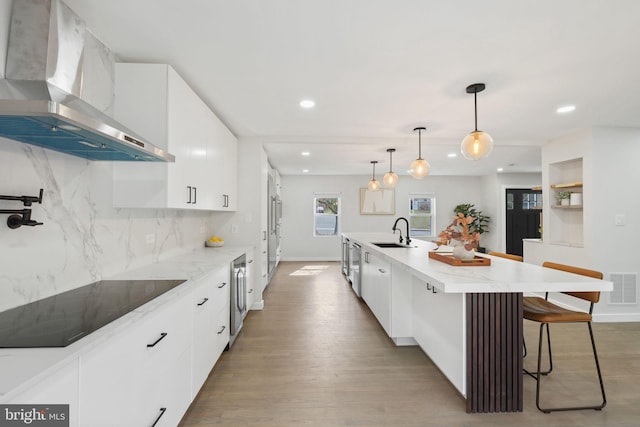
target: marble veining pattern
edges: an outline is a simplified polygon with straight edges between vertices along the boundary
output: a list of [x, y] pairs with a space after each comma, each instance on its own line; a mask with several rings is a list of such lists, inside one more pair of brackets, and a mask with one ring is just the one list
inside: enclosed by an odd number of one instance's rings
[[[36, 227], [23, 227], [13, 230], [6, 226], [7, 215], [0, 215], [0, 257], [2, 264], [0, 271], [0, 311], [20, 305], [99, 280], [105, 277], [175, 256], [202, 246], [206, 236], [216, 232], [216, 214], [211, 212], [158, 209], [115, 209], [112, 203], [112, 162], [94, 162], [33, 146], [0, 138], [0, 195], [36, 195], [40, 188], [44, 189], [43, 203], [32, 205], [32, 218], [44, 224]], [[23, 209], [22, 202], [0, 201], [2, 209]], [[145, 239], [148, 234], [155, 234], [155, 243], [147, 244]]]

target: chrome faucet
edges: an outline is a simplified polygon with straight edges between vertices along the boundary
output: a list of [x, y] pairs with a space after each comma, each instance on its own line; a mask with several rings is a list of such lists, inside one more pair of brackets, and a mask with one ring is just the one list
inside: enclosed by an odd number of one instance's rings
[[392, 228], [392, 230], [395, 234], [396, 229], [400, 231], [400, 238], [399, 242], [403, 244], [402, 232], [401, 230], [397, 228], [397, 225], [400, 220], [404, 220], [406, 224], [406, 237], [405, 241], [406, 245], [410, 245], [411, 240], [409, 236], [409, 223], [407, 219], [403, 217], [398, 217], [400, 218], [397, 218]]

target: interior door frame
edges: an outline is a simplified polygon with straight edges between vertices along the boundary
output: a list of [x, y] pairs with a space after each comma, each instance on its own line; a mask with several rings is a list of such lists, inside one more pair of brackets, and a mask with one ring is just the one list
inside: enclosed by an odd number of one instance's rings
[[[498, 226], [500, 231], [499, 238], [500, 246], [499, 251], [504, 252], [506, 251], [506, 189], [529, 189], [541, 186], [541, 183], [534, 183], [532, 184], [514, 184], [510, 185], [506, 184], [502, 184], [500, 187], [500, 205], [498, 215]], [[544, 200], [544, 191], [543, 194], [543, 208], [548, 201]]]

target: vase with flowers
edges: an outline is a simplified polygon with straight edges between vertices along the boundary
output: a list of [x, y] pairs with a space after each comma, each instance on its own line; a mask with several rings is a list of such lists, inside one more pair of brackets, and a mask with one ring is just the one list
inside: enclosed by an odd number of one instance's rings
[[470, 231], [470, 226], [476, 219], [471, 216], [466, 216], [459, 211], [454, 217], [451, 224], [438, 235], [439, 239], [436, 243], [439, 245], [448, 245], [453, 247], [453, 256], [457, 258], [466, 259], [471, 259], [475, 257], [475, 251], [478, 247], [478, 243], [480, 239], [480, 233], [476, 231]]

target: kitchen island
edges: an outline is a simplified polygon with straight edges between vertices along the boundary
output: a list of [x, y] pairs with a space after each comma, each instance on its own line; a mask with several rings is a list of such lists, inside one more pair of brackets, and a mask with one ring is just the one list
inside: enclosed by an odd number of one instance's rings
[[614, 287], [611, 282], [581, 276], [530, 264], [479, 254], [492, 260], [490, 266], [457, 267], [429, 258], [428, 252], [435, 248], [434, 243], [412, 239], [410, 246], [385, 248], [374, 244], [398, 242], [398, 236], [388, 233], [344, 233], [343, 237], [362, 245], [362, 296], [392, 339], [399, 345], [414, 340], [458, 390], [466, 400], [466, 410], [470, 413], [523, 411], [522, 358], [522, 293], [537, 292], [588, 291], [610, 291]]

